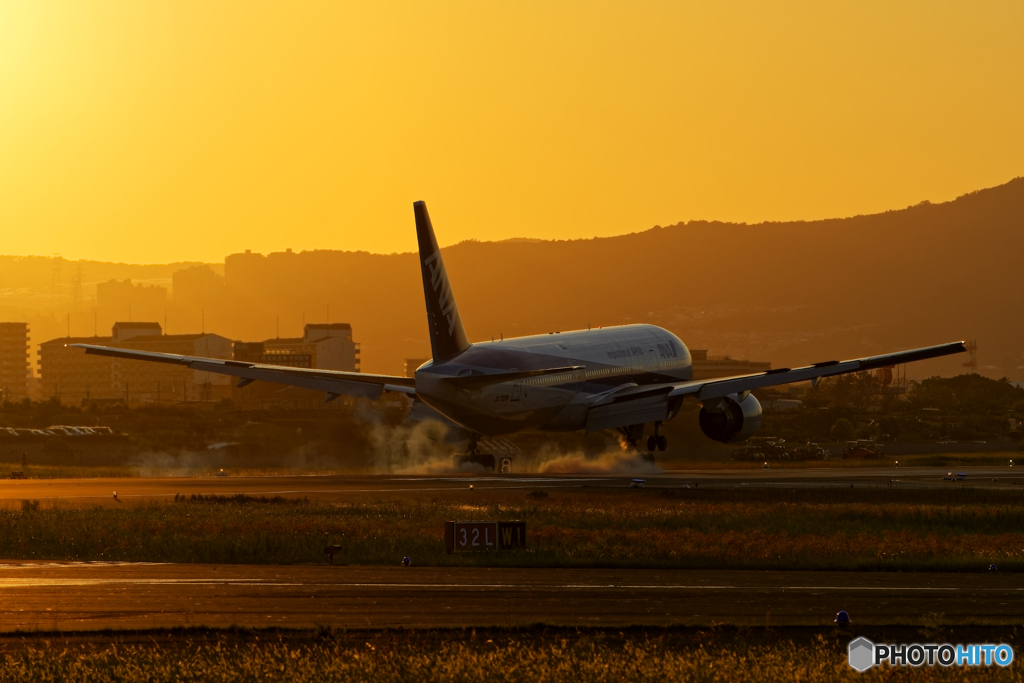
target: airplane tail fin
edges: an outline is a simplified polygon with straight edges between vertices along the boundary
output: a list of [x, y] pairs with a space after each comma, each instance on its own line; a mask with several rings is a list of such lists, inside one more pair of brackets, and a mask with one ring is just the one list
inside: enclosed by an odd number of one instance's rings
[[433, 361], [438, 362], [447, 360], [467, 349], [470, 345], [467, 338], [434, 233], [425, 202], [416, 201], [414, 207], [420, 259]]

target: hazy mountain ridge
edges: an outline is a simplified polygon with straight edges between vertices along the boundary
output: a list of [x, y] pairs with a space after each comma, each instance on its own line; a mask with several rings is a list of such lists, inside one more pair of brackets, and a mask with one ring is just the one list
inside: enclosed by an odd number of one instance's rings
[[[979, 363], [984, 374], [1024, 378], [1024, 323], [1018, 319], [1024, 303], [1024, 276], [1017, 265], [1024, 256], [1024, 177], [997, 187], [976, 191], [942, 204], [925, 203], [885, 213], [824, 220], [749, 224], [694, 221], [613, 237], [565, 241], [519, 239], [496, 242], [465, 241], [444, 249], [447, 267], [471, 340], [635, 322], [650, 322], [668, 327], [692, 347], [773, 362], [778, 367], [967, 338], [979, 341]], [[414, 254], [318, 251], [228, 256], [222, 272], [206, 273], [203, 287], [174, 292], [166, 311], [134, 310], [135, 319], [168, 317], [173, 332], [205, 328], [235, 338], [256, 339], [297, 334], [302, 323], [326, 320], [351, 322], [363, 349], [364, 371], [400, 372], [402, 358], [428, 355], [418, 261]], [[172, 266], [119, 266], [112, 277], [153, 280]], [[911, 376], [960, 371], [964, 357], [923, 364], [911, 370]], [[33, 343], [49, 338], [38, 334], [56, 325], [55, 336], [64, 333], [60, 303], [49, 306], [51, 324], [34, 326]], [[94, 312], [72, 313], [72, 334], [92, 333]], [[94, 314], [101, 331], [127, 312], [101, 309]], [[0, 257], [0, 288], [16, 287], [7, 257]], [[6, 319], [27, 309], [0, 295], [0, 315]], [[47, 289], [50, 273], [32, 278], [35, 288]], [[61, 280], [70, 279], [75, 263], [63, 263]], [[444, 239], [444, 217], [434, 216], [439, 236]], [[176, 286], [201, 271], [183, 274], [179, 266]], [[92, 263], [84, 271], [106, 272], [106, 264]]]

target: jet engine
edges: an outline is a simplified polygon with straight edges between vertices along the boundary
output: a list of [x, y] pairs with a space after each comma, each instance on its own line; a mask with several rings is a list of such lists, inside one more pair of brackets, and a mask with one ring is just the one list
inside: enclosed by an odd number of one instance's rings
[[699, 423], [702, 431], [708, 438], [723, 443], [730, 443], [743, 440], [753, 435], [761, 425], [762, 409], [760, 404], [753, 395], [747, 394], [746, 396], [734, 395], [717, 399], [704, 403], [699, 414]]

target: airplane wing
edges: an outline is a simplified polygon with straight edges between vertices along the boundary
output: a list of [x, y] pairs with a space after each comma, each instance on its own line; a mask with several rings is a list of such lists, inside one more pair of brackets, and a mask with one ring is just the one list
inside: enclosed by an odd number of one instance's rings
[[243, 387], [255, 381], [265, 381], [326, 392], [328, 402], [343, 395], [372, 399], [378, 399], [384, 391], [392, 391], [415, 395], [415, 379], [405, 377], [316, 369], [297, 368], [247, 362], [125, 349], [85, 344], [71, 344], [70, 347], [81, 348], [88, 354], [108, 356], [125, 359], [183, 365], [193, 370], [210, 372], [239, 377], [238, 387]]
[[626, 385], [597, 396], [588, 412], [586, 428], [588, 432], [668, 419], [670, 411], [685, 397], [693, 397], [702, 402], [730, 396], [744, 396], [751, 391], [767, 387], [811, 380], [814, 387], [824, 377], [874, 369], [965, 352], [963, 341], [844, 361], [827, 361], [800, 368], [780, 368], [756, 374], [651, 385]]

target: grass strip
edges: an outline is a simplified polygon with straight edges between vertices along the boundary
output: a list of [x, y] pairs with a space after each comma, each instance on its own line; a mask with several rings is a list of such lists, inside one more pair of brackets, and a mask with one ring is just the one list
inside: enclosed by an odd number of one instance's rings
[[[859, 675], [846, 664], [846, 645], [859, 632], [815, 629], [749, 630], [729, 628], [707, 629], [559, 629], [539, 627], [523, 629], [408, 631], [207, 631], [203, 630], [79, 635], [72, 634], [16, 635], [0, 639], [0, 680], [76, 681], [293, 681], [440, 681], [607, 681], [616, 683], [658, 681], [872, 681], [913, 674], [914, 680], [1020, 681], [1024, 671], [1017, 663], [1009, 667], [928, 667], [893, 669], [887, 665]], [[890, 629], [863, 633], [877, 642], [1017, 643], [1017, 632], [970, 627], [951, 630]]]
[[[181, 497], [178, 501], [82, 506], [26, 502], [18, 510], [0, 510], [0, 558], [26, 560], [133, 561], [246, 564], [299, 564], [324, 562], [323, 547], [335, 544], [343, 547], [335, 561], [351, 564], [396, 565], [405, 555], [421, 566], [614, 567], [721, 569], [984, 571], [994, 562], [1003, 571], [1024, 571], [1024, 492], [956, 488], [932, 490], [846, 489], [730, 489], [661, 490], [595, 489], [553, 490], [547, 498], [519, 490], [480, 491], [461, 501], [394, 497], [360, 503], [331, 503], [292, 498], [247, 496]], [[447, 555], [443, 546], [443, 524], [450, 519], [522, 520], [527, 524], [527, 550]]]

